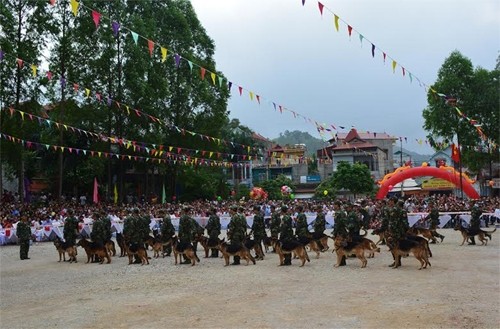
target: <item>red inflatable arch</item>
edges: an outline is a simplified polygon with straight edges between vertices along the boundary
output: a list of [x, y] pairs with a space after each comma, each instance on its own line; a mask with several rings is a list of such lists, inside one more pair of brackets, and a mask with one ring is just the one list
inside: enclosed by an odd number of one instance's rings
[[[412, 177], [431, 176], [446, 180], [454, 184], [455, 186], [460, 187], [460, 175], [453, 170], [453, 168], [447, 167], [440, 167], [440, 168], [425, 166], [420, 167], [406, 168], [400, 168], [393, 174], [389, 174], [381, 181], [381, 185], [376, 197], [378, 199], [383, 199], [389, 191], [389, 186], [393, 186], [400, 182]], [[472, 199], [479, 199], [480, 197], [478, 193], [471, 184], [471, 180], [463, 176], [462, 177], [462, 187], [467, 196]]]

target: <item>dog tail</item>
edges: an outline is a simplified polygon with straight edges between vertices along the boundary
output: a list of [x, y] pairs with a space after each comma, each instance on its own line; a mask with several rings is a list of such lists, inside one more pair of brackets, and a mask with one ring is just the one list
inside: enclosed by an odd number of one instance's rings
[[364, 232], [365, 233], [359, 236], [365, 237], [368, 233], [368, 231], [363, 228], [362, 229]]

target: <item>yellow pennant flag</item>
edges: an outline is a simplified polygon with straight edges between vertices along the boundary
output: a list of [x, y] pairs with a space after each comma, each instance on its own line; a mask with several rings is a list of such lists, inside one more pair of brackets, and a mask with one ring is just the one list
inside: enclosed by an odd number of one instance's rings
[[126, 107], [127, 113], [129, 116], [130, 114], [130, 112], [128, 104]]
[[79, 2], [75, 0], [71, 0], [70, 2], [72, 11], [75, 17], [77, 15], [79, 4]]
[[253, 96], [254, 96], [253, 92], [250, 91], [249, 94], [251, 100], [253, 101]]
[[211, 158], [213, 154], [213, 152], [210, 152], [209, 157]]
[[35, 77], [37, 76], [37, 66], [33, 64], [32, 63], [31, 67], [34, 78]]
[[21, 111], [19, 111], [23, 121], [24, 121], [24, 116], [25, 112]]
[[167, 49], [163, 47], [161, 47], [162, 61], [163, 62], [165, 62], [167, 55]]
[[169, 151], [171, 152], [173, 148], [173, 146], [169, 146]]
[[85, 88], [86, 96], [88, 98], [90, 94], [90, 90], [87, 88]]
[[335, 27], [338, 33], [339, 29], [339, 17], [336, 15], [334, 15], [334, 21]]
[[101, 153], [103, 152], [98, 152], [98, 156], [101, 157]]
[[114, 203], [117, 204], [118, 200], [118, 195], [117, 186], [115, 183], [114, 188]]
[[395, 69], [397, 64], [396, 61], [395, 62], [393, 59], [392, 64], [393, 73], [395, 73]]
[[212, 72], [211, 74], [211, 78], [214, 85], [215, 85], [216, 81], [216, 74]]

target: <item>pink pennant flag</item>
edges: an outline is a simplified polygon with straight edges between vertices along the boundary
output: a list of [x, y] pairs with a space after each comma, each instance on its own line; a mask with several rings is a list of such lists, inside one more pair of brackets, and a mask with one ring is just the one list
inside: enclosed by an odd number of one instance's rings
[[98, 12], [94, 10], [92, 10], [92, 14], [93, 20], [95, 24], [96, 28], [98, 28], [100, 20], [101, 14]]
[[53, 7], [55, 5], [56, 1], [57, 0], [50, 0], [49, 2]]
[[324, 5], [320, 2], [318, 0], [318, 5], [321, 16], [323, 15], [323, 11]]
[[48, 81], [49, 80], [53, 79], [52, 78], [52, 72], [48, 71], [47, 74]]
[[150, 55], [151, 58], [152, 56], [152, 55], [154, 48], [154, 42], [152, 40], [148, 40], [148, 47]]
[[98, 185], [97, 178], [94, 178], [93, 196], [93, 203], [99, 203], [98, 189]]
[[18, 58], [17, 59], [17, 63], [20, 69], [21, 68], [23, 67], [23, 60]]

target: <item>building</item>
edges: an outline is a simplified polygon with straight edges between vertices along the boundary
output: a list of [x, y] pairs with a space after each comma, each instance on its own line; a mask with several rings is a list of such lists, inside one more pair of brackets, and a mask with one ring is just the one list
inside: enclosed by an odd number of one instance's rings
[[287, 145], [283, 146], [276, 144], [268, 150], [266, 160], [262, 162], [252, 164], [252, 169], [253, 181], [257, 182], [274, 179], [280, 175], [284, 175], [293, 181], [294, 184], [299, 184], [302, 176], [307, 176], [308, 170], [308, 159], [306, 155], [307, 150], [305, 144]]
[[375, 180], [382, 179], [384, 175], [393, 171], [394, 167], [393, 148], [397, 138], [389, 135], [387, 133], [365, 132], [360, 133], [354, 128], [347, 133], [338, 133], [335, 139], [329, 140], [330, 145], [317, 151], [318, 166], [322, 180], [326, 179], [331, 173], [335, 171], [339, 163], [343, 161], [353, 164], [358, 162], [366, 165], [369, 169], [372, 175]]

